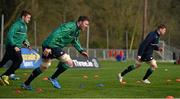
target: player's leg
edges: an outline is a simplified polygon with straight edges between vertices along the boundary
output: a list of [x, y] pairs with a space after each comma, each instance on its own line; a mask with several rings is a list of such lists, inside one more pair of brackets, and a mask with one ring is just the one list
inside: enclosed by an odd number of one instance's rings
[[153, 72], [157, 67], [157, 64], [155, 59], [153, 59], [148, 62], [150, 65], [150, 69], [149, 67], [144, 77], [143, 78], [143, 82], [149, 84], [150, 82], [148, 79], [148, 78]]
[[8, 76], [9, 76], [15, 72], [20, 66], [21, 62], [22, 64], [22, 59], [21, 52], [20, 51], [16, 52], [13, 48], [11, 51], [7, 51], [12, 54], [10, 59], [14, 62], [13, 63], [6, 71], [6, 72], [1, 75], [2, 77], [2, 78], [7, 85], [9, 84], [9, 80], [8, 82], [9, 78]]
[[[47, 56], [46, 57], [43, 53], [42, 56], [42, 64], [41, 62], [40, 66], [33, 70], [33, 71], [26, 81], [21, 85], [22, 88], [28, 90], [32, 90], [32, 87], [30, 85], [31, 82], [39, 75], [44, 71], [48, 69], [49, 68], [51, 64], [51, 59], [54, 57], [52, 56], [54, 55], [50, 54]], [[42, 51], [44, 52], [46, 48], [47, 47], [42, 47]]]
[[21, 85], [21, 87], [27, 90], [32, 90], [31, 86], [30, 85], [31, 82], [39, 75], [43, 72], [48, 69], [48, 68], [51, 64], [51, 59], [43, 59], [43, 61], [41, 65], [39, 65], [41, 66], [36, 68], [36, 70], [35, 68], [29, 77], [24, 83], [24, 84]]
[[22, 58], [21, 53], [19, 50], [18, 52], [14, 52], [12, 58], [11, 56], [11, 61], [12, 59], [13, 63], [3, 75], [5, 75], [9, 76], [11, 74], [15, 73], [15, 71], [19, 68], [21, 63], [22, 63]]
[[[15, 75], [15, 71], [20, 67], [20, 63], [21, 64], [23, 59], [22, 58], [21, 52], [20, 51], [18, 52], [14, 52], [14, 54], [11, 59], [13, 63], [10, 67], [5, 74], [5, 75], [8, 75], [11, 80], [16, 80], [21, 79]], [[8, 74], [6, 74], [6, 73], [7, 73]]]
[[69, 55], [65, 53], [62, 55], [61, 54], [59, 58], [58, 58], [60, 62], [59, 63], [57, 67], [57, 69], [54, 74], [50, 77], [49, 78], [49, 79], [54, 87], [59, 89], [60, 88], [62, 87], [60, 85], [56, 78], [70, 67], [74, 66], [73, 65], [73, 62]]
[[[4, 67], [2, 66], [4, 65], [6, 60], [7, 60], [7, 58], [11, 57], [12, 53], [11, 48], [7, 46], [6, 49], [6, 51], [1, 62], [0, 63], [0, 67]], [[1, 75], [0, 77], [0, 81], [1, 85], [8, 85], [9, 83], [8, 79], [9, 81], [9, 77], [5, 75]]]
[[59, 57], [59, 61], [60, 61], [57, 67], [58, 67], [58, 68], [55, 73], [51, 76], [52, 79], [56, 78], [62, 73], [70, 67], [74, 66], [73, 65], [73, 62], [69, 55], [65, 53], [65, 54]]
[[140, 67], [142, 63], [142, 61], [138, 60], [137, 61], [136, 59], [135, 64], [128, 66], [125, 70], [118, 74], [119, 82], [122, 82], [123, 78], [123, 76], [124, 76], [128, 73], [135, 69]]
[[[9, 53], [10, 49], [9, 47], [6, 47], [6, 51], [3, 57], [3, 58], [0, 63], [0, 67], [3, 67], [9, 59], [11, 57], [11, 53], [10, 52]], [[0, 81], [1, 85], [4, 85], [9, 84], [9, 80], [8, 82], [9, 78], [9, 77], [5, 75], [1, 75], [0, 77]], [[4, 82], [5, 80], [6, 82], [7, 83]]]
[[10, 45], [6, 46], [6, 50], [4, 55], [3, 58], [0, 63], [0, 67], [1, 67], [7, 63], [7, 61], [11, 60], [12, 56], [13, 58], [14, 56], [15, 51], [13, 46], [8, 46]]
[[[9, 49], [12, 50], [14, 49], [10, 48], [10, 46], [7, 46], [6, 51], [3, 57], [3, 58], [0, 63], [0, 67], [3, 67], [7, 62], [11, 60], [12, 61], [12, 59], [11, 58], [15, 56], [11, 55], [13, 54], [8, 51]], [[12, 80], [19, 80], [20, 78], [15, 75], [15, 72], [12, 72], [12, 74], [10, 74], [9, 78]], [[10, 64], [12, 65], [14, 63]], [[15, 57], [15, 59], [16, 59], [16, 58]]]
[[[12, 57], [16, 56], [17, 55], [12, 55], [14, 54], [8, 52], [7, 50], [9, 50], [13, 51], [14, 49], [15, 48], [11, 46], [7, 46], [6, 49], [6, 51], [4, 56], [1, 62], [0, 61], [0, 66], [4, 66], [8, 61], [12, 61], [12, 63], [10, 65], [14, 64], [13, 63], [12, 58]], [[20, 78], [15, 75], [15, 71], [12, 71], [12, 74], [9, 75], [9, 79], [12, 80], [19, 80]], [[15, 58], [13, 58], [13, 59], [17, 59]], [[16, 52], [15, 51], [15, 53], [16, 53]]]
[[4, 66], [7, 62], [8, 61], [9, 61], [11, 56], [8, 52], [7, 49], [3, 57], [3, 58], [0, 63], [0, 68]]
[[51, 77], [52, 79], [56, 79], [59, 75], [68, 69], [68, 68], [65, 63], [61, 62], [60, 61], [55, 72]]

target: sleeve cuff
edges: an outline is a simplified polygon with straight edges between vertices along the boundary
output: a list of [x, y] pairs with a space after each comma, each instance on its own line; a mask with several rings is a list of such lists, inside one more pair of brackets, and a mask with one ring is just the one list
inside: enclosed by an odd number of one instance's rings
[[81, 53], [85, 51], [85, 49], [84, 51], [83, 49], [78, 52]]

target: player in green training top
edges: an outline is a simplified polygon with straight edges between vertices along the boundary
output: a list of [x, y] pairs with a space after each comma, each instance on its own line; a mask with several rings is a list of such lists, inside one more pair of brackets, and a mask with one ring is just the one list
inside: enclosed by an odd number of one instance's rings
[[27, 39], [27, 25], [29, 22], [31, 18], [31, 16], [30, 12], [24, 10], [24, 11], [21, 12], [21, 14], [20, 18], [17, 19], [11, 26], [7, 34], [6, 45], [6, 51], [1, 62], [0, 61], [1, 65], [2, 65], [2, 64], [7, 62], [8, 60], [12, 60], [13, 62], [13, 64], [7, 69], [5, 73], [3, 73], [0, 77], [0, 82], [4, 85], [9, 85], [9, 80], [8, 82], [9, 76], [10, 76], [11, 79], [17, 79], [17, 77], [16, 76], [12, 76], [9, 75], [14, 74], [15, 74], [15, 72], [20, 66], [20, 65], [22, 62], [21, 50], [20, 50], [25, 44], [25, 46], [30, 48], [30, 45]]
[[73, 21], [65, 23], [61, 25], [50, 34], [44, 41], [42, 45], [42, 47], [43, 51], [42, 56], [43, 61], [39, 68], [34, 69], [34, 70], [27, 80], [21, 85], [22, 88], [28, 90], [32, 90], [32, 88], [30, 85], [30, 84], [34, 78], [35, 78], [48, 68], [51, 64], [51, 60], [54, 58], [58, 59], [59, 61], [58, 68], [56, 71], [49, 79], [55, 88], [62, 88], [56, 79], [59, 75], [69, 68], [73, 66], [73, 62], [69, 55], [63, 51], [63, 48], [69, 44], [72, 44], [83, 56], [88, 57], [88, 55], [86, 51], [82, 48], [78, 39], [80, 31], [81, 29], [82, 31], [86, 30], [89, 25], [89, 21], [88, 17], [84, 16], [80, 16], [77, 21]]

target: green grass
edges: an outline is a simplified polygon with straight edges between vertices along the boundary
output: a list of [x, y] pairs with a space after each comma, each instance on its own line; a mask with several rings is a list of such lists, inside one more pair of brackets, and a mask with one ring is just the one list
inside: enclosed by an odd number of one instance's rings
[[[22, 69], [17, 71], [16, 74], [21, 77], [21, 79], [17, 81], [10, 81], [10, 86], [0, 86], [0, 98], [4, 97], [8, 98], [17, 97], [15, 98], [25, 97], [23, 98], [27, 97], [34, 98], [32, 97], [43, 98], [61, 97], [65, 98], [80, 98], [78, 97], [87, 98], [85, 97], [92, 98], [123, 98], [121, 97], [128, 98], [164, 98], [167, 96], [173, 96], [176, 98], [180, 98], [180, 83], [175, 81], [177, 80], [175, 79], [180, 78], [180, 72], [179, 74], [180, 65], [175, 65], [172, 63], [158, 63], [158, 69], [154, 72], [150, 78], [151, 84], [147, 85], [146, 85], [142, 83], [137, 83], [138, 80], [141, 80], [145, 73], [148, 67], [148, 65], [143, 63], [142, 67], [137, 70], [133, 71], [124, 77], [124, 80], [128, 83], [124, 85], [120, 85], [120, 84], [117, 79], [117, 73], [121, 71], [127, 67], [129, 65], [133, 63], [134, 62], [126, 62], [104, 61], [100, 61], [101, 67], [98, 69], [70, 69], [65, 72], [59, 77], [59, 81], [61, 82], [62, 88], [63, 89], [57, 89], [53, 88], [51, 84], [47, 81], [44, 81], [43, 78], [46, 77], [50, 76], [55, 70], [56, 64], [58, 62], [53, 62], [53, 65], [45, 72], [33, 81], [31, 85], [34, 89], [33, 91], [29, 91], [20, 89], [20, 85], [20, 84], [28, 77], [23, 74], [27, 73], [29, 75], [32, 71], [33, 70]], [[35, 90], [39, 88], [41, 88], [43, 91], [39, 93]], [[84, 79], [82, 75], [87, 75], [89, 79]], [[98, 87], [97, 84], [104, 84], [104, 86], [102, 87]], [[21, 92], [22, 93], [16, 93], [17, 88], [18, 90], [19, 88]], [[84, 84], [84, 88], [80, 88], [80, 84]], [[94, 79], [94, 75], [99, 75], [99, 77]], [[1, 74], [4, 70], [5, 69], [1, 68], [0, 72]], [[172, 82], [167, 82], [168, 79], [172, 80], [170, 81]], [[169, 69], [166, 72], [165, 69]]]

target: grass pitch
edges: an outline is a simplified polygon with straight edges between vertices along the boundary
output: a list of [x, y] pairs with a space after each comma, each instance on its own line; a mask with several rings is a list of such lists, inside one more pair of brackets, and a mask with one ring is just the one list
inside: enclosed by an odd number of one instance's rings
[[[55, 89], [50, 83], [50, 82], [43, 78], [50, 76], [55, 71], [57, 62], [55, 61], [49, 69], [34, 80], [31, 84], [34, 90], [30, 91], [24, 90], [20, 88], [20, 84], [27, 78], [32, 71], [31, 69], [21, 69], [17, 70], [16, 74], [22, 78], [16, 81], [10, 81], [10, 86], [0, 86], [0, 98], [56, 98], [112, 98], [164, 98], [167, 96], [172, 96], [176, 98], [180, 98], [180, 82], [176, 82], [176, 79], [180, 79], [180, 65], [175, 65], [172, 63], [158, 63], [158, 69], [152, 74], [150, 78], [151, 84], [148, 85], [141, 83], [141, 80], [149, 66], [147, 64], [143, 64], [142, 67], [137, 70], [135, 70], [125, 76], [124, 79], [127, 83], [121, 86], [117, 79], [117, 75], [120, 71], [124, 70], [127, 66], [132, 64], [134, 62], [127, 62], [105, 61], [100, 61], [100, 68], [96, 69], [92, 68], [93, 69], [76, 69], [78, 68], [69, 69], [61, 75], [60, 75], [58, 79], [61, 84], [62, 88], [60, 89]], [[0, 68], [0, 73], [4, 72], [5, 68]]]

